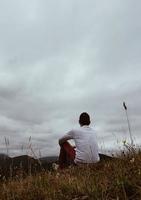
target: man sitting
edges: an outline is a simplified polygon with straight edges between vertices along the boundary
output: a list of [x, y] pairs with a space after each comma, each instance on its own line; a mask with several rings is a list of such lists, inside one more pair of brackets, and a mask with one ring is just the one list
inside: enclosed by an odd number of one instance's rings
[[[61, 148], [60, 150], [59, 161], [59, 165], [60, 169], [61, 169], [68, 166], [68, 165], [73, 164], [77, 165], [82, 164], [95, 163], [99, 161], [100, 159], [98, 151], [98, 146], [96, 137], [95, 132], [89, 125], [90, 125], [91, 121], [90, 122], [90, 117], [88, 113], [85, 112], [80, 115], [79, 120], [80, 128], [71, 130], [61, 138], [59, 140], [59, 144]], [[76, 147], [72, 147], [67, 141], [71, 139], [73, 139]]]

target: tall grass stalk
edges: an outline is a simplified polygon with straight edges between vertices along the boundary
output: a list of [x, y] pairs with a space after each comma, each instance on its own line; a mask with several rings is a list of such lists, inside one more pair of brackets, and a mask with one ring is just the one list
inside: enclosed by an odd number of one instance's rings
[[9, 156], [9, 139], [5, 137], [4, 136], [6, 148], [7, 155]]
[[128, 127], [130, 138], [132, 148], [134, 145], [132, 136], [130, 123], [127, 110], [127, 104], [126, 106], [125, 102], [123, 102], [123, 105], [126, 115]]

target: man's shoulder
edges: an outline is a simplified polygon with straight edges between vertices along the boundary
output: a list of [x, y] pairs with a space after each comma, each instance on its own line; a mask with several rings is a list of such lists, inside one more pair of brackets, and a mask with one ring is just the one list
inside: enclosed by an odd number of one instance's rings
[[83, 126], [76, 128], [75, 128], [71, 130], [75, 133], [82, 132], [88, 132], [86, 131], [90, 132], [94, 132], [94, 129], [92, 127], [88, 126]]
[[90, 130], [94, 131], [94, 129], [90, 126], [83, 126], [79, 128], [82, 130]]

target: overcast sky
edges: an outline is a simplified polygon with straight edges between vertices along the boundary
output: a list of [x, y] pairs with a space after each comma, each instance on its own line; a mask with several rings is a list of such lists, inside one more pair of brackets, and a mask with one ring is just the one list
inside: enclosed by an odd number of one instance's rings
[[9, 142], [8, 146], [10, 155], [17, 155], [29, 153], [28, 149], [29, 143], [32, 143], [32, 148], [37, 156], [40, 152], [42, 156], [53, 155], [58, 155], [59, 151], [58, 138], [74, 127], [78, 127], [78, 118], [80, 113], [84, 111], [88, 112], [91, 116], [92, 126], [96, 130], [100, 148], [104, 150], [108, 148], [112, 149], [120, 146], [125, 139], [130, 142], [125, 112], [122, 105], [123, 100], [127, 104], [132, 133], [135, 143], [140, 144], [141, 140], [140, 132], [141, 128], [141, 44], [141, 0], [135, 0], [49, 0], [0, 0], [0, 136], [0, 152], [6, 153], [5, 137]]

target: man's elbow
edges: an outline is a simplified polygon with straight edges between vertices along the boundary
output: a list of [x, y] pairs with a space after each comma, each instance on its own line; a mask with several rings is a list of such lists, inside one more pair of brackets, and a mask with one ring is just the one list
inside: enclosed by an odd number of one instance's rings
[[59, 138], [59, 143], [60, 147], [63, 143], [67, 142], [67, 138], [62, 138], [60, 140]]

